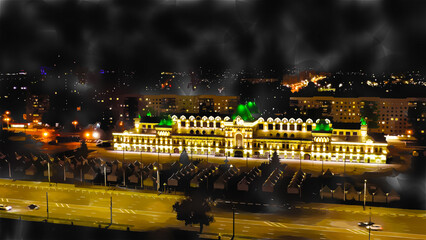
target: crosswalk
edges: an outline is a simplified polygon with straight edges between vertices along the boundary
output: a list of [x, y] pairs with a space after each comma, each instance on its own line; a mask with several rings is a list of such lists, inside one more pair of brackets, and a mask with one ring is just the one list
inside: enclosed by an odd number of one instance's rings
[[9, 202], [9, 199], [5, 198], [1, 198], [1, 202]]
[[284, 224], [275, 222], [265, 221], [264, 222], [265, 224], [269, 226], [275, 227], [286, 228], [286, 226]]
[[59, 203], [55, 203], [56, 207], [70, 208], [71, 207], [67, 204]]
[[368, 231], [364, 230], [356, 229], [347, 229], [348, 231], [355, 234], [368, 235]]

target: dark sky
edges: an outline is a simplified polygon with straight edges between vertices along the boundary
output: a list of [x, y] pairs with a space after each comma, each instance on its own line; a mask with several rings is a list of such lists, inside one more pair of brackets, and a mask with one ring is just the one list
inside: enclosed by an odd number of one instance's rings
[[200, 67], [217, 69], [266, 68], [282, 69], [288, 67], [312, 67], [318, 70], [332, 71], [341, 70], [362, 70], [375, 72], [388, 71], [425, 70], [426, 62], [426, 1], [358, 0], [323, 1], [319, 0], [301, 1], [279, 1], [269, 0], [257, 1], [231, 0], [213, 1], [191, 0], [118, 0], [114, 1], [90, 0], [83, 1], [53, 0], [38, 1], [22, 0], [0, 0], [0, 71], [7, 71], [23, 69], [28, 70], [38, 69], [40, 65], [49, 66], [58, 61], [58, 53], [64, 65], [76, 60], [81, 67], [91, 70], [123, 68], [149, 74], [164, 71], [190, 71]]

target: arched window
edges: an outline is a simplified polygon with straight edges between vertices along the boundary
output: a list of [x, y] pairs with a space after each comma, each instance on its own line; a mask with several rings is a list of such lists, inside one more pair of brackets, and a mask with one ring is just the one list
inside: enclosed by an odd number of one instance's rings
[[194, 133], [194, 131], [192, 130], [190, 130], [190, 134], [193, 135]]
[[287, 133], [284, 133], [284, 138], [287, 138], [288, 137]]
[[203, 130], [202, 133], [204, 136], [206, 133], [206, 131]]
[[277, 132], [276, 137], [280, 137], [280, 134], [278, 133]]
[[211, 131], [210, 134], [213, 135], [214, 135], [214, 131]]
[[199, 130], [196, 130], [196, 135], [199, 135], [200, 134]]
[[293, 133], [292, 135], [291, 133], [290, 138], [294, 138], [295, 137]]

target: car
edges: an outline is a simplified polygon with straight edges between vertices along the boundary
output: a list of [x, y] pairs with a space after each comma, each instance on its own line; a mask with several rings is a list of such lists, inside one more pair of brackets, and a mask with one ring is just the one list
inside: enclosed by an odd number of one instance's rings
[[375, 231], [379, 231], [383, 230], [382, 226], [377, 224], [372, 224], [374, 225], [370, 225], [366, 226], [367, 229]]
[[358, 222], [358, 226], [363, 227], [369, 226], [374, 224], [374, 222], [369, 222], [366, 221], [362, 222]]
[[31, 204], [27, 207], [31, 210], [38, 210], [39, 208], [40, 207], [34, 204]]
[[4, 210], [9, 211], [13, 209], [11, 208], [13, 207], [9, 206], [6, 205], [0, 204], [0, 210]]

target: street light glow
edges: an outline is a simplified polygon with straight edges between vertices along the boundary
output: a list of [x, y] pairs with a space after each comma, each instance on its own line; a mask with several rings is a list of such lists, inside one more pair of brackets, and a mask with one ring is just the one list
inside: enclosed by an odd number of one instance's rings
[[92, 135], [94, 137], [92, 138], [98, 139], [100, 136], [98, 132], [94, 131]]

